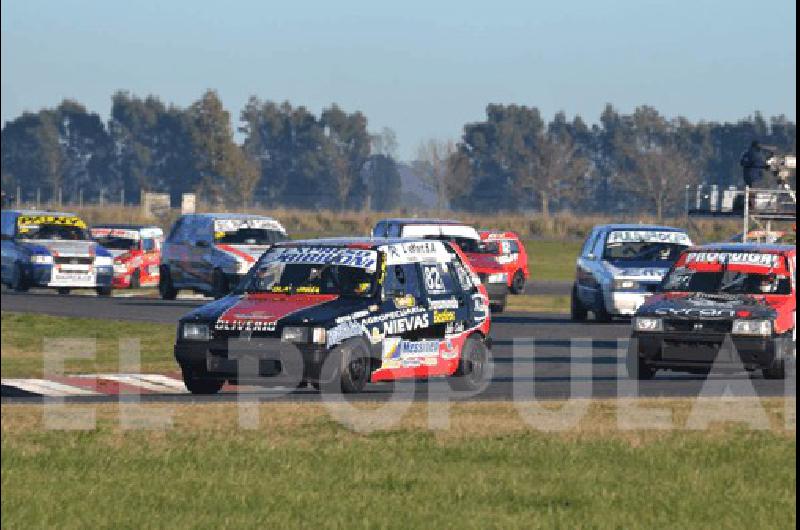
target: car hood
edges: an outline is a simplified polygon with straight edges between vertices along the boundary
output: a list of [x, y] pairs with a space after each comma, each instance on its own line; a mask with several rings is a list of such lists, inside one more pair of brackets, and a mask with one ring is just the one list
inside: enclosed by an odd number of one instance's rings
[[620, 278], [644, 281], [660, 282], [668, 272], [672, 264], [669, 262], [657, 261], [659, 262], [634, 261], [612, 260], [604, 260], [603, 265], [610, 274], [615, 278]]
[[46, 249], [50, 254], [54, 255], [70, 257], [82, 257], [100, 255], [108, 255], [106, 250], [94, 241], [75, 241], [53, 240], [31, 240], [26, 242], [33, 246]]
[[776, 313], [775, 308], [762, 297], [757, 297], [745, 295], [708, 295], [696, 293], [691, 294], [683, 293], [665, 293], [653, 296], [638, 310], [637, 315], [650, 316], [660, 316], [678, 318], [718, 318], [722, 319], [745, 318], [773, 318]]
[[478, 272], [502, 272], [503, 268], [498, 261], [496, 255], [477, 253], [465, 253], [466, 256], [471, 266]]
[[219, 329], [241, 330], [256, 329], [274, 329], [279, 325], [291, 324], [314, 325], [323, 327], [332, 326], [338, 317], [351, 314], [358, 310], [367, 309], [373, 301], [366, 299], [343, 298], [336, 295], [300, 294], [295, 295], [264, 293], [239, 295], [231, 295], [196, 309], [183, 317], [183, 321], [191, 320], [212, 323]]

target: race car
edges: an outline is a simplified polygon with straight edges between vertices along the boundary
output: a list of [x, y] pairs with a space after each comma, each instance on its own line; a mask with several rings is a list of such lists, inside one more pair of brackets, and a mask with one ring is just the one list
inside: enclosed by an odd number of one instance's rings
[[480, 231], [480, 237], [487, 244], [487, 248], [495, 255], [497, 261], [508, 275], [508, 284], [510, 292], [514, 294], [520, 294], [524, 292], [525, 284], [529, 277], [528, 257], [524, 246], [516, 233], [508, 231], [485, 231]]
[[175, 299], [180, 289], [188, 289], [217, 298], [224, 296], [244, 277], [263, 252], [277, 242], [287, 240], [287, 232], [276, 219], [258, 215], [223, 213], [217, 214], [205, 213], [182, 215], [174, 225], [162, 248], [159, 276], [159, 291], [162, 299]]
[[72, 213], [31, 210], [3, 210], [2, 215], [2, 283], [22, 293], [32, 287], [54, 288], [61, 294], [68, 294], [73, 288], [91, 288], [102, 296], [109, 296], [112, 290], [113, 258], [110, 252], [90, 238], [86, 223], [79, 217]]
[[497, 313], [501, 312], [505, 309], [509, 287], [509, 276], [503, 264], [499, 262], [495, 253], [482, 242], [480, 236], [475, 228], [457, 221], [434, 219], [421, 219], [395, 218], [378, 221], [373, 229], [372, 236], [377, 238], [394, 237], [412, 237], [446, 241], [456, 244], [466, 255], [472, 268], [476, 272], [486, 288], [490, 301], [491, 310]]
[[632, 316], [636, 311], [658, 288], [665, 274], [677, 259], [681, 252], [693, 244], [685, 230], [665, 226], [618, 224], [596, 226], [585, 241], [577, 261], [576, 280], [573, 286], [571, 300], [571, 318], [576, 321], [586, 321], [590, 310], [596, 320], [603, 322], [619, 316]]
[[174, 351], [188, 391], [199, 394], [217, 393], [226, 381], [243, 384], [322, 387], [333, 392], [355, 393], [364, 390], [365, 384], [409, 378], [451, 377], [456, 389], [479, 390], [486, 380], [490, 325], [487, 293], [457, 248], [447, 242], [416, 239], [345, 239], [282, 242], [265, 252], [245, 278], [229, 296], [199, 308], [180, 319]]
[[90, 227], [91, 236], [114, 256], [114, 273], [112, 287], [119, 289], [158, 285], [161, 246], [163, 242], [163, 230], [155, 226], [134, 225], [128, 224], [108, 224]]
[[762, 370], [765, 379], [784, 379], [788, 363], [796, 360], [796, 246], [787, 245], [752, 244], [715, 244], [688, 249], [682, 254], [664, 281], [661, 293], [651, 298], [637, 312], [632, 324], [632, 338], [627, 361], [629, 375], [634, 378], [649, 379], [660, 369], [706, 374], [714, 364], [722, 369]]

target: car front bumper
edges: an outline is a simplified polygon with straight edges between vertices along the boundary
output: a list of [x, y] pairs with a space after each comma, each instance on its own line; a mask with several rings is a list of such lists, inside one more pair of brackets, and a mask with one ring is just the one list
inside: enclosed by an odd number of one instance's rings
[[666, 333], [633, 333], [631, 339], [638, 351], [639, 357], [652, 367], [666, 369], [693, 370], [706, 371], [714, 364], [722, 368], [754, 370], [772, 366], [774, 362], [784, 351], [779, 344], [779, 338], [723, 335], [719, 334]]
[[652, 294], [648, 292], [606, 291], [604, 298], [606, 311], [610, 314], [616, 316], [633, 316], [636, 312], [646, 301]]
[[113, 271], [112, 267], [94, 267], [91, 273], [76, 275], [73, 278], [66, 275], [58, 275], [52, 265], [30, 264], [22, 270], [25, 275], [25, 280], [31, 287], [64, 288], [87, 288], [110, 287], [113, 279]]

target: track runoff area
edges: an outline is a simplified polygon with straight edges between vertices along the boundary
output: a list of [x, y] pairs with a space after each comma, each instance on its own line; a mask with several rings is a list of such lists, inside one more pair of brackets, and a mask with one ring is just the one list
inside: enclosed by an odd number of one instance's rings
[[[660, 371], [653, 380], [639, 381], [628, 378], [625, 361], [630, 333], [630, 322], [622, 320], [606, 324], [572, 322], [567, 315], [544, 313], [507, 312], [493, 317], [491, 375], [484, 388], [474, 392], [454, 391], [445, 379], [370, 385], [362, 394], [333, 397], [309, 388], [226, 386], [219, 394], [207, 396], [191, 395], [186, 391], [177, 368], [169, 373], [142, 373], [134, 368], [121, 373], [54, 374], [44, 378], [2, 379], [2, 404], [27, 403], [103, 403], [120, 401], [185, 403], [264, 402], [316, 402], [334, 400], [387, 402], [408, 401], [454, 402], [496, 400], [513, 401], [610, 399], [627, 401], [640, 398], [757, 397], [795, 397], [796, 373], [792, 368], [786, 380], [766, 380], [758, 373], [712, 371], [709, 377]], [[2, 295], [2, 311], [172, 324], [194, 307], [207, 303], [207, 299], [190, 298], [168, 301], [152, 298], [104, 297], [34, 293], [22, 294], [4, 291]], [[126, 367], [136, 366], [136, 355], [131, 356], [122, 343], [119, 354]], [[172, 358], [172, 344], [164, 344], [164, 358]]]

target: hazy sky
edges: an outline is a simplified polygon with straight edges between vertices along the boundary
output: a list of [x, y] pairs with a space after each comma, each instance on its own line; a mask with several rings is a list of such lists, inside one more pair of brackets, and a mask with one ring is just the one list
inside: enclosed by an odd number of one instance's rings
[[613, 2], [535, 1], [404, 0], [399, 2], [342, 0], [317, 1], [87, 0], [2, 0], [2, 122], [72, 97], [107, 119], [112, 92], [122, 88], [142, 96], [152, 93], [181, 107], [189, 104], [209, 88], [217, 89], [238, 125], [238, 113], [250, 95], [303, 105], [317, 112], [334, 101], [347, 110], [363, 110], [373, 132], [388, 126], [397, 131], [401, 158], [409, 158], [424, 138], [459, 138], [464, 123], [482, 119], [487, 102], [537, 105], [548, 118], [559, 109], [595, 123], [606, 101], [627, 113], [639, 104], [651, 104], [669, 116], [683, 115], [693, 119], [734, 120], [759, 111], [796, 118], [796, 7], [794, 1], [668, 1], [622, 0]]

